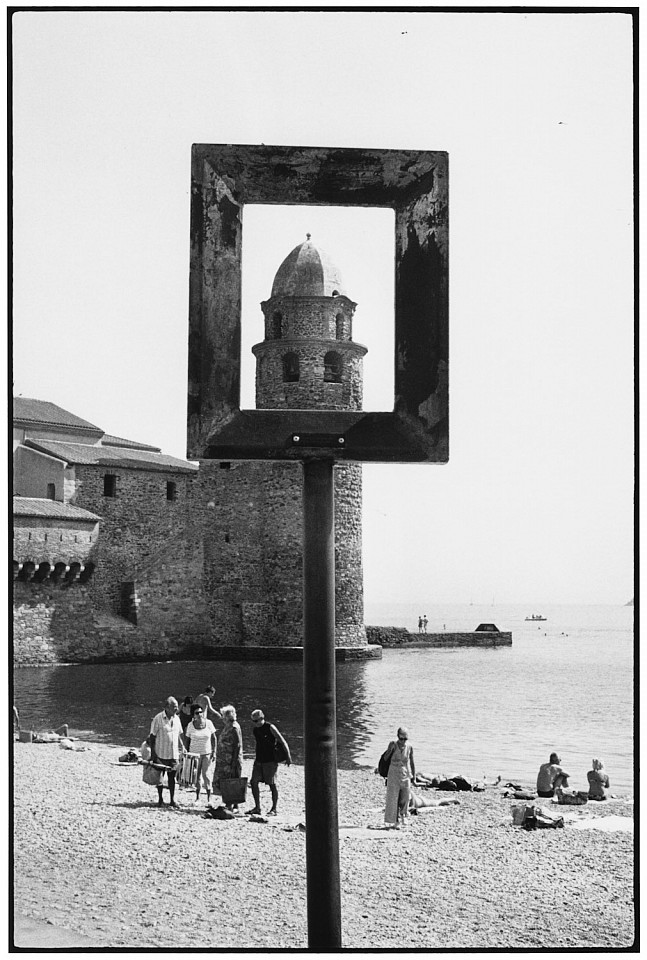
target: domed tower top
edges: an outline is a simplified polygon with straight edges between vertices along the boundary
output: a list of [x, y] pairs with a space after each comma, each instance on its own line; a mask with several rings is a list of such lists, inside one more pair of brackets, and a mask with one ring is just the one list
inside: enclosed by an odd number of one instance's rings
[[301, 296], [332, 297], [339, 295], [346, 295], [340, 271], [326, 252], [314, 245], [308, 232], [305, 241], [295, 247], [281, 264], [275, 276], [272, 288], [271, 297]]

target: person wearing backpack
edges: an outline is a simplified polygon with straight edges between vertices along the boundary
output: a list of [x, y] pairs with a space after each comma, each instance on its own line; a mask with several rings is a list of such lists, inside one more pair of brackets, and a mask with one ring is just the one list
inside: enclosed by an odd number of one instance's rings
[[400, 825], [404, 825], [408, 815], [411, 781], [415, 779], [415, 766], [412, 747], [408, 740], [408, 731], [404, 728], [399, 728], [397, 732], [397, 740], [390, 743], [386, 755], [389, 762], [384, 820], [387, 828], [399, 829]]

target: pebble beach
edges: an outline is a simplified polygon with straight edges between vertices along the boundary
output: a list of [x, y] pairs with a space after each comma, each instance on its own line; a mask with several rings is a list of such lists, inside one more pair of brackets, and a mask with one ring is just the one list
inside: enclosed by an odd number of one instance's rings
[[[196, 808], [192, 789], [177, 789], [178, 808], [157, 807], [157, 791], [143, 783], [141, 766], [118, 763], [127, 747], [85, 743], [70, 751], [58, 745], [15, 742], [14, 747], [14, 944], [23, 947], [38, 946], [30, 940], [32, 929], [51, 930], [51, 944], [82, 947], [201, 949], [307, 949], [304, 780], [303, 766], [280, 767], [279, 817], [262, 824], [242, 817], [225, 822], [204, 817], [206, 802]], [[512, 823], [512, 800], [502, 786], [488, 785], [482, 793], [424, 791], [432, 799], [459, 799], [459, 804], [434, 808], [413, 817], [401, 831], [383, 830], [383, 780], [370, 770], [338, 771], [343, 948], [350, 949], [515, 949], [629, 948], [635, 943], [633, 802], [627, 797], [573, 808], [540, 801], [550, 812], [565, 816], [565, 829], [527, 831]], [[262, 786], [263, 811], [269, 809], [269, 791]], [[243, 775], [251, 775], [251, 761], [245, 761]]]

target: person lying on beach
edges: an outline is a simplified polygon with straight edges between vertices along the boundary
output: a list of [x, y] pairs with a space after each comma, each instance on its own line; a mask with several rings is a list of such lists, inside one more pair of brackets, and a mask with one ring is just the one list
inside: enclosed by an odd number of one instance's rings
[[604, 765], [602, 759], [592, 759], [592, 770], [587, 772], [587, 779], [589, 783], [589, 787], [588, 798], [592, 800], [604, 800], [608, 798], [610, 785], [609, 777], [604, 770]]
[[417, 814], [429, 808], [459, 804], [460, 800], [452, 799], [440, 800], [424, 797], [416, 791], [413, 785], [410, 785], [409, 792], [409, 813]]
[[554, 797], [557, 787], [568, 787], [568, 777], [570, 776], [561, 766], [561, 760], [557, 753], [551, 753], [549, 762], [541, 765], [539, 771], [537, 779], [537, 793], [539, 797], [545, 798]]

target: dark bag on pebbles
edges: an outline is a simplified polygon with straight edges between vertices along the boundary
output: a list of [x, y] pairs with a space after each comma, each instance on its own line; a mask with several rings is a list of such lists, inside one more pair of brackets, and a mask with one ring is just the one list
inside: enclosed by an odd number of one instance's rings
[[458, 791], [459, 788], [453, 779], [446, 780], [442, 780], [437, 784], [437, 789], [445, 791]]

